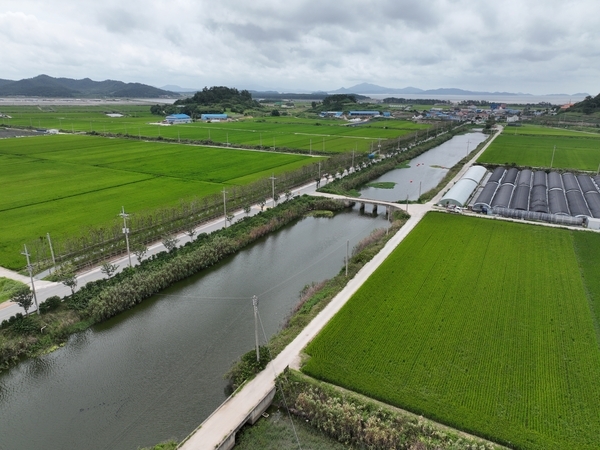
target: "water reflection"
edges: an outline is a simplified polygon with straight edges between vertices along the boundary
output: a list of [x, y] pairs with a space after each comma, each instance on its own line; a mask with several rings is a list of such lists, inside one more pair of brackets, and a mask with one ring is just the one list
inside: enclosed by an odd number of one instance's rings
[[394, 202], [409, 200], [417, 200], [421, 194], [437, 186], [451, 167], [457, 163], [479, 144], [485, 140], [487, 136], [480, 132], [473, 132], [456, 136], [437, 147], [415, 158], [409, 162], [410, 167], [390, 171], [372, 182], [392, 182], [396, 183], [393, 189], [386, 189], [367, 187], [360, 191], [362, 198]]
[[254, 347], [254, 326], [251, 296], [259, 294], [261, 317], [268, 336], [275, 332], [297, 302], [299, 292], [307, 284], [334, 276], [342, 267], [348, 239], [351, 248], [374, 229], [386, 226], [385, 216], [361, 216], [355, 211], [337, 214], [334, 218], [307, 218], [265, 238], [207, 271], [183, 281], [112, 320], [72, 337], [64, 348], [35, 360], [27, 361], [0, 377], [0, 450], [37, 448], [134, 449], [140, 446], [149, 446], [170, 438], [181, 439], [194, 429], [226, 398], [224, 374], [236, 358]]

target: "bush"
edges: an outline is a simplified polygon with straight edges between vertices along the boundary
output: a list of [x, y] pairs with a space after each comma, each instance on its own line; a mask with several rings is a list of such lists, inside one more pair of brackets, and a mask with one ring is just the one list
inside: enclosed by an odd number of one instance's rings
[[40, 313], [44, 314], [59, 307], [61, 303], [61, 298], [58, 296], [52, 296], [45, 300], [44, 302], [40, 303], [39, 307]]

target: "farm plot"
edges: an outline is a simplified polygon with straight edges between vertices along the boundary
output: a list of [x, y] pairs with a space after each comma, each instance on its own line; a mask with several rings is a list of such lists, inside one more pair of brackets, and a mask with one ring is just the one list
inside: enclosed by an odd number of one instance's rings
[[519, 166], [540, 167], [551, 167], [557, 169], [566, 169], [596, 171], [600, 162], [600, 139], [591, 135], [581, 133], [577, 136], [569, 136], [559, 135], [555, 136], [541, 135], [510, 134], [505, 131], [502, 135], [498, 137], [482, 155], [477, 161], [481, 163], [509, 165], [513, 163]]
[[[599, 405], [600, 349], [595, 328], [599, 323], [590, 312], [591, 299], [599, 290], [587, 289], [587, 276], [582, 279], [578, 263], [588, 257], [573, 250], [581, 232], [438, 214], [428, 215], [307, 348], [310, 358], [303, 370], [310, 375], [351, 389], [453, 426], [516, 448], [532, 449], [597, 448], [600, 425]], [[598, 249], [600, 236], [588, 237]]]
[[393, 139], [420, 130], [426, 130], [429, 126], [408, 121], [391, 119], [358, 126], [346, 126], [347, 122], [329, 120], [296, 118], [291, 116], [283, 117], [268, 117], [256, 119], [246, 119], [234, 122], [215, 122], [209, 123], [197, 122], [172, 126], [161, 126], [157, 124], [163, 117], [150, 114], [148, 106], [115, 105], [109, 110], [125, 115], [119, 118], [109, 117], [104, 113], [111, 107], [107, 105], [94, 107], [57, 106], [44, 108], [28, 107], [3, 107], [2, 112], [13, 118], [3, 120], [6, 124], [77, 131], [119, 134], [155, 138], [206, 140], [234, 145], [242, 145], [309, 150], [330, 153], [350, 152], [354, 150], [361, 152], [367, 152], [377, 145], [378, 139]]
[[54, 236], [66, 236], [80, 232], [87, 227], [111, 223], [123, 205], [130, 212], [139, 212], [177, 204], [182, 199], [201, 198], [221, 191], [224, 186], [242, 185], [285, 172], [313, 163], [315, 159], [302, 156], [171, 144], [154, 143], [86, 136], [69, 136], [60, 135], [0, 140], [0, 161], [4, 170], [0, 206], [0, 265], [16, 269], [23, 267], [22, 245], [49, 232]]

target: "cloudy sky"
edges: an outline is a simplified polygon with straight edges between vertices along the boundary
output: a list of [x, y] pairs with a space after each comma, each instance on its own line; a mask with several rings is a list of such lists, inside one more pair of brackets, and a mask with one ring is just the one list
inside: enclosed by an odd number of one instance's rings
[[223, 85], [254, 89], [267, 88], [282, 90], [331, 90], [364, 82], [397, 88], [412, 86], [424, 89], [451, 87], [474, 90], [522, 92], [534, 94], [587, 92], [596, 95], [600, 90], [600, 0], [259, 0], [0, 0], [0, 78], [16, 80], [44, 73], [56, 77], [111, 79], [161, 86], [171, 84], [192, 88]]

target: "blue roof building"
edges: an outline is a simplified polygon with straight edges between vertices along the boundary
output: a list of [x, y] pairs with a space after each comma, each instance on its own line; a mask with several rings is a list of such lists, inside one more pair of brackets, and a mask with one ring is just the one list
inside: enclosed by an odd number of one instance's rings
[[192, 121], [191, 117], [189, 115], [185, 114], [174, 114], [167, 116], [164, 121], [165, 122], [170, 124], [191, 123]]

